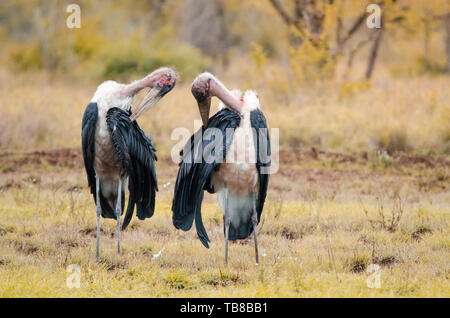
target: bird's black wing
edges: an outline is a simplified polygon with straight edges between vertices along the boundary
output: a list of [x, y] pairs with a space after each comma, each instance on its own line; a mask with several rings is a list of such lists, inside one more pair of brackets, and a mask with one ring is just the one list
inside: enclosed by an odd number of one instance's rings
[[90, 188], [90, 191], [93, 195], [95, 202], [96, 200], [96, 177], [94, 168], [95, 146], [95, 136], [96, 126], [98, 114], [98, 108], [96, 103], [89, 103], [84, 113], [82, 121], [82, 150], [85, 168], [87, 174], [88, 184]]
[[250, 117], [251, 125], [254, 130], [254, 142], [256, 146], [256, 165], [259, 177], [259, 189], [258, 191], [256, 208], [258, 216], [258, 222], [259, 222], [263, 209], [268, 187], [269, 177], [271, 162], [271, 153], [269, 133], [265, 117], [259, 108], [251, 112]]
[[[201, 206], [203, 198], [203, 189], [213, 193], [215, 190], [211, 186], [209, 181], [211, 173], [220, 166], [226, 156], [227, 150], [233, 138], [234, 131], [238, 126], [240, 122], [240, 116], [228, 109], [223, 109], [210, 118], [208, 122], [208, 126], [206, 130], [202, 128], [193, 135], [182, 150], [181, 155], [182, 156], [175, 186], [174, 195], [172, 204], [173, 218], [173, 223], [176, 228], [188, 231], [192, 226], [194, 217], [198, 236], [203, 245], [208, 248], [209, 239], [203, 224], [201, 216]], [[220, 140], [222, 147], [213, 147], [218, 144], [213, 141], [218, 141], [217, 137], [222, 139]]]
[[130, 114], [118, 108], [115, 107], [108, 110], [106, 119], [111, 135], [116, 152], [121, 163], [129, 175], [129, 199], [126, 213], [122, 229], [126, 228], [131, 220], [133, 213], [134, 205], [136, 205], [138, 218], [142, 220], [149, 218], [153, 215], [155, 207], [155, 197], [158, 190], [155, 162], [157, 159], [155, 153], [156, 150], [152, 142], [144, 133], [140, 128], [136, 121], [131, 122], [129, 116]]

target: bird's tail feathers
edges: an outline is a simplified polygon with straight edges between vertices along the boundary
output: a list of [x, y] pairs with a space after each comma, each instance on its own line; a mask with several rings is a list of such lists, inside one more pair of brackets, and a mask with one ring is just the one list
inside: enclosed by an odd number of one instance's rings
[[176, 229], [180, 229], [184, 231], [189, 231], [191, 228], [193, 224], [195, 214], [193, 213], [189, 214], [185, 215], [187, 216], [181, 217], [176, 218], [174, 213], [172, 220], [173, 220], [173, 225], [174, 225]]
[[202, 220], [201, 215], [200, 208], [198, 208], [195, 214], [195, 222], [196, 226], [197, 234], [202, 244], [207, 248], [209, 248], [209, 244], [210, 240], [207, 233], [203, 223]]
[[122, 228], [122, 230], [125, 230], [129, 224], [132, 218], [134, 210], [135, 204], [134, 199], [130, 196], [128, 203], [127, 209], [123, 223]]
[[[100, 189], [99, 194], [100, 198], [100, 202], [102, 213], [102, 217], [105, 218], [109, 218], [116, 219], [115, 207], [117, 198], [117, 190], [115, 191], [109, 192], [107, 196], [105, 196], [104, 191], [105, 184], [108, 189], [110, 186], [110, 184], [106, 184], [107, 182], [104, 181], [100, 181]], [[124, 210], [125, 204], [125, 192], [123, 189], [121, 192], [121, 205], [122, 215]]]

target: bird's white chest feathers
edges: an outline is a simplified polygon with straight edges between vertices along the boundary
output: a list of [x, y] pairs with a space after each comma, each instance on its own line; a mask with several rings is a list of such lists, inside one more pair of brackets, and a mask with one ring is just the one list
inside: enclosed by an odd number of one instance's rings
[[[236, 129], [234, 133], [233, 139], [227, 152], [224, 164], [222, 164], [218, 172], [214, 173], [212, 179], [215, 188], [219, 189], [225, 186], [232, 192], [245, 194], [256, 189], [258, 182], [258, 175], [256, 167], [256, 148], [254, 142], [250, 118], [251, 111], [255, 110], [259, 108], [259, 101], [256, 95], [253, 91], [248, 91], [243, 94], [238, 91], [233, 91], [236, 97], [243, 98], [242, 118], [239, 125]], [[218, 109], [226, 107], [222, 102]]]
[[135, 97], [125, 96], [121, 96], [120, 92], [126, 86], [123, 84], [121, 84], [114, 81], [106, 81], [100, 85], [97, 89], [91, 102], [97, 103], [98, 110], [97, 133], [100, 137], [109, 138], [109, 132], [106, 121], [106, 115], [109, 109], [116, 107], [126, 111], [130, 110], [135, 100]]
[[97, 89], [91, 102], [97, 103], [98, 113], [95, 141], [95, 151], [96, 153], [94, 165], [97, 174], [102, 177], [106, 177], [117, 172], [115, 171], [120, 167], [116, 153], [114, 149], [108, 126], [106, 120], [106, 116], [109, 109], [116, 107], [127, 111], [131, 108], [135, 98], [126, 96], [124, 98], [120, 93], [125, 86], [126, 85], [112, 81], [108, 81], [101, 84]]
[[[243, 94], [239, 91], [234, 90], [233, 94], [243, 100], [242, 117], [239, 125], [235, 130], [232, 142], [226, 156], [226, 161], [230, 163], [234, 163], [240, 167], [240, 169], [245, 171], [252, 168], [252, 167], [256, 162], [256, 149], [254, 144], [253, 133], [250, 118], [252, 110], [260, 109], [259, 100], [255, 92], [251, 91], [247, 91]], [[222, 102], [219, 108], [227, 107]]]

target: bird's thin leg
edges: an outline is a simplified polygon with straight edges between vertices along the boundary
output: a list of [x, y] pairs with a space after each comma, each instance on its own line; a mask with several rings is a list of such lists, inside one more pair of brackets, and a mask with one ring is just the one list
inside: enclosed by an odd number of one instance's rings
[[99, 260], [99, 250], [100, 232], [100, 224], [101, 208], [99, 195], [100, 187], [100, 182], [98, 177], [96, 175], [96, 205], [97, 225], [97, 237], [96, 254], [96, 258], [98, 262]]
[[230, 190], [226, 189], [225, 200], [225, 214], [224, 218], [225, 228], [225, 241], [226, 239], [225, 246], [225, 263], [227, 266], [228, 262], [228, 246], [229, 230], [231, 219], [230, 220], [229, 205], [229, 191]]
[[117, 227], [117, 251], [119, 255], [120, 253], [120, 226], [121, 208], [121, 202], [122, 194], [121, 196], [122, 186], [122, 180], [119, 176], [118, 189], [118, 194], [116, 206]]
[[258, 250], [257, 237], [257, 230], [258, 220], [256, 206], [256, 195], [257, 194], [253, 193], [253, 210], [252, 219], [254, 235], [255, 246], [256, 264], [259, 264]]

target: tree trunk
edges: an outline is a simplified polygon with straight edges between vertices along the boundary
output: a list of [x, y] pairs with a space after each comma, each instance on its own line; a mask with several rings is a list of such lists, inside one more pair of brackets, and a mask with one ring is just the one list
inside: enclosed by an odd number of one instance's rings
[[445, 31], [446, 37], [445, 42], [446, 40], [446, 46], [447, 62], [446, 69], [447, 73], [450, 73], [450, 12], [445, 18]]
[[430, 58], [430, 43], [429, 45], [430, 39], [430, 27], [429, 22], [428, 20], [424, 20], [424, 59], [425, 69], [427, 72], [430, 71], [431, 67]]
[[372, 75], [375, 64], [377, 57], [382, 37], [383, 31], [382, 27], [376, 31], [377, 33], [373, 44], [371, 50], [367, 69], [366, 74], [366, 79], [370, 79]]

